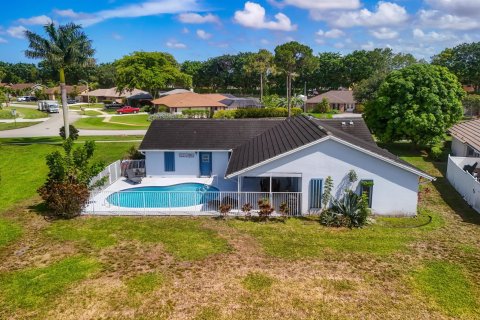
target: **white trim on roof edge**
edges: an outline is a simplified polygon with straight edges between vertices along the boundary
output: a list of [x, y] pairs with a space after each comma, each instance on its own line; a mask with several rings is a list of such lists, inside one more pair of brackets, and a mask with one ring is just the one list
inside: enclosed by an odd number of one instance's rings
[[327, 140], [330, 139], [343, 144], [347, 146], [386, 162], [396, 166], [400, 168], [432, 181], [436, 180], [436, 178], [429, 175], [420, 171], [410, 167], [397, 162], [391, 159], [382, 156], [378, 154], [345, 141], [341, 139], [334, 136], [328, 135], [328, 136], [310, 143], [273, 157], [251, 166], [241, 170], [225, 176], [225, 177], [229, 179], [256, 168], [278, 159], [309, 147]]

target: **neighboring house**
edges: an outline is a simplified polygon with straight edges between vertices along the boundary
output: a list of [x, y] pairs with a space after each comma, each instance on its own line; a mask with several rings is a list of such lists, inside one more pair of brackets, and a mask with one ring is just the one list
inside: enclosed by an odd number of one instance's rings
[[311, 98], [306, 101], [307, 110], [312, 110], [325, 99], [328, 101], [332, 110], [337, 110], [341, 112], [353, 112], [356, 106], [356, 102], [353, 96], [353, 90], [332, 90]]
[[[330, 176], [335, 184], [331, 196], [339, 198], [347, 187], [358, 193], [367, 192], [370, 206], [374, 213], [384, 215], [416, 215], [417, 209], [419, 178], [434, 180], [434, 178], [376, 145], [362, 118], [321, 120], [300, 116], [286, 119], [237, 119], [227, 120], [199, 119], [159, 120], [153, 121], [138, 149], [146, 155], [146, 178], [184, 178], [213, 177], [215, 185], [222, 186], [220, 191], [234, 191], [239, 196], [244, 193], [253, 192], [281, 196], [291, 192], [299, 196], [300, 213], [317, 212], [321, 207], [321, 199], [325, 181]], [[349, 177], [353, 169], [359, 179], [351, 184]]]
[[106, 100], [116, 101], [120, 103], [124, 101], [123, 100], [135, 95], [149, 93], [143, 90], [135, 89], [131, 90], [133, 91], [125, 90], [121, 92], [118, 92], [116, 87], [107, 89], [98, 89], [80, 94], [82, 98], [83, 102], [87, 102], [88, 98], [96, 97], [97, 102], [102, 102]]
[[21, 94], [28, 95], [32, 95], [32, 97], [35, 93], [35, 91], [42, 90], [46, 87], [45, 86], [41, 84], [33, 83], [21, 83], [13, 84], [1, 83], [0, 86], [4, 87], [8, 87], [18, 94], [23, 95]]
[[169, 91], [159, 92], [159, 97], [167, 96], [169, 95], [183, 93], [187, 93], [192, 92], [192, 91], [185, 89], [173, 89]]
[[[78, 101], [81, 101], [82, 97], [80, 96], [87, 93], [87, 86], [85, 85], [66, 85], [65, 88], [66, 86], [67, 97], [71, 97], [73, 93], [77, 92], [76, 93], [76, 94], [73, 98]], [[49, 88], [45, 90], [45, 94], [49, 95], [48, 96], [48, 100], [57, 100], [61, 99], [61, 91], [60, 86], [56, 86], [56, 87]]]
[[459, 123], [453, 126], [449, 131], [452, 137], [452, 154], [457, 157], [480, 157], [480, 119], [476, 119]]
[[204, 95], [191, 92], [182, 93], [167, 95], [154, 100], [151, 102], [156, 106], [165, 106], [169, 109], [170, 113], [181, 114], [183, 110], [203, 110], [213, 112], [219, 110], [224, 110], [226, 107], [226, 105], [217, 101], [217, 100], [208, 95]]

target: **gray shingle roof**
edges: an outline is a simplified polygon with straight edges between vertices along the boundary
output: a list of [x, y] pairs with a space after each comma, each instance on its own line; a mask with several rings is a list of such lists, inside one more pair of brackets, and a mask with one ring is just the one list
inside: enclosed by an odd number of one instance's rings
[[283, 121], [283, 119], [176, 119], [172, 120], [156, 120], [152, 122], [140, 146], [139, 150], [230, 150], [256, 136], [266, 130]]
[[472, 120], [459, 123], [453, 126], [449, 131], [451, 135], [459, 140], [463, 143], [466, 143], [478, 150], [480, 150], [480, 119], [475, 119], [477, 120]]

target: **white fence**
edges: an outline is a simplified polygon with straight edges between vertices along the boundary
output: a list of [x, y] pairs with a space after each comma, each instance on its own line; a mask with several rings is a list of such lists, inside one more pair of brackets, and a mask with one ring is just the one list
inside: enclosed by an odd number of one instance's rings
[[101, 172], [95, 177], [91, 180], [91, 185], [93, 185], [102, 179], [108, 176], [107, 180], [104, 185], [98, 188], [97, 191], [101, 190], [107, 187], [112, 184], [116, 181], [122, 176], [121, 161], [119, 160], [107, 166], [102, 172]]
[[87, 206], [84, 211], [85, 214], [111, 215], [206, 215], [219, 214], [219, 207], [226, 204], [230, 206], [231, 210], [229, 214], [238, 215], [243, 215], [242, 207], [246, 204], [250, 204], [252, 208], [251, 214], [254, 215], [258, 214], [259, 209], [259, 201], [267, 200], [274, 210], [273, 214], [281, 214], [281, 206], [284, 210], [286, 215], [292, 216], [301, 215], [301, 204], [302, 192], [270, 193], [251, 192], [191, 191], [138, 191], [130, 190], [128, 191], [101, 191], [93, 193]]
[[469, 173], [463, 170], [464, 165], [471, 165], [477, 162], [480, 164], [480, 158], [457, 157], [453, 157], [449, 156], [448, 160], [447, 175], [447, 179], [451, 184], [462, 196], [466, 202], [478, 212], [480, 213], [480, 182], [474, 177]]

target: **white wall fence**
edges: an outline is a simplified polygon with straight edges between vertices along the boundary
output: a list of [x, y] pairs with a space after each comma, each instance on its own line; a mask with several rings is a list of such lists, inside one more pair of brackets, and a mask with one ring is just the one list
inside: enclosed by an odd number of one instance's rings
[[255, 192], [187, 191], [103, 191], [93, 192], [87, 206], [84, 211], [85, 214], [104, 215], [219, 215], [219, 205], [228, 204], [231, 208], [230, 215], [243, 215], [242, 206], [247, 203], [252, 206], [252, 215], [257, 215], [259, 210], [259, 201], [263, 199], [267, 199], [274, 209], [273, 214], [281, 214], [280, 206], [287, 208], [286, 216], [296, 216], [301, 214], [301, 204], [302, 192], [268, 193]]
[[478, 212], [480, 213], [480, 182], [474, 177], [469, 173], [463, 170], [464, 165], [472, 165], [476, 162], [480, 162], [480, 158], [457, 157], [453, 157], [449, 156], [448, 160], [447, 175], [447, 179], [455, 189], [459, 192], [466, 202]]
[[99, 191], [104, 189], [115, 182], [116, 181], [122, 176], [121, 161], [119, 160], [112, 163], [108, 166], [101, 172], [95, 177], [91, 180], [91, 185], [93, 185], [102, 179], [106, 177], [108, 177], [104, 185], [103, 185], [95, 190]]

